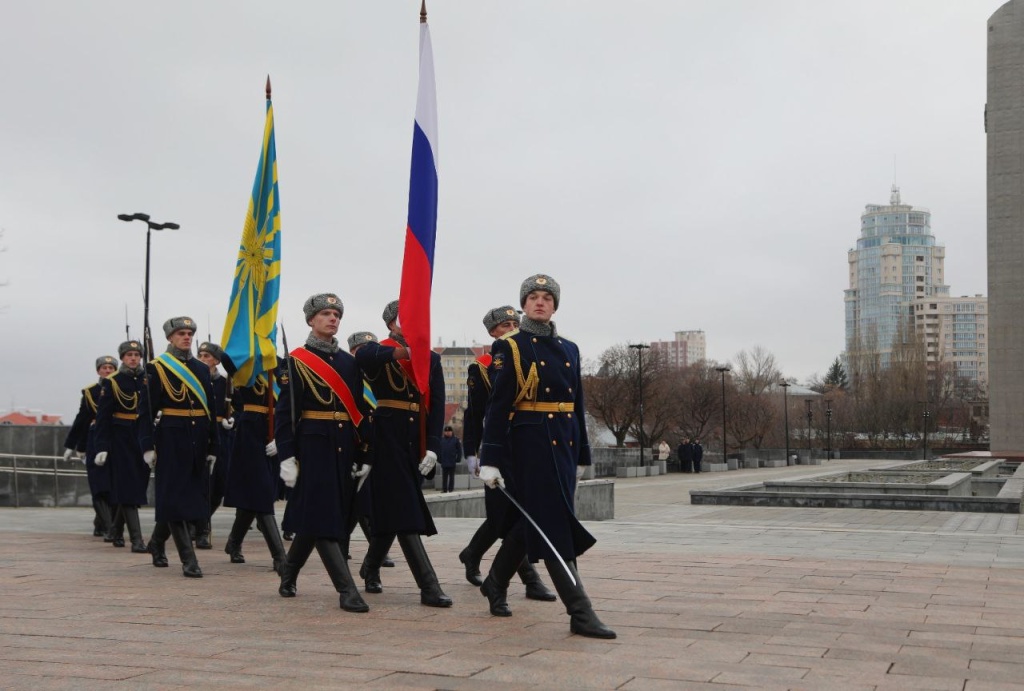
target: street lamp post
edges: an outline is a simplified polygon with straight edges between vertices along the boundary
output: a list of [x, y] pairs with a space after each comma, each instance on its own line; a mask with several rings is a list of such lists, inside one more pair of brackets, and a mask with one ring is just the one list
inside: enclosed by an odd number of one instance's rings
[[715, 368], [721, 375], [722, 387], [722, 439], [723, 463], [727, 463], [726, 423], [725, 380], [725, 374], [732, 370], [726, 366], [720, 366]]
[[832, 451], [831, 444], [831, 437], [830, 424], [833, 412], [831, 406], [831, 401], [826, 398], [826, 409], [825, 413], [826, 417], [827, 437], [827, 460], [831, 460]]
[[629, 347], [637, 350], [638, 354], [639, 388], [639, 426], [640, 466], [644, 468], [644, 424], [643, 413], [644, 409], [643, 386], [642, 359], [642, 351], [651, 347], [646, 344], [630, 344]]
[[779, 385], [783, 388], [784, 394], [785, 445], [786, 449], [785, 454], [785, 460], [787, 467], [790, 463], [789, 433], [788, 416], [788, 388], [791, 384], [786, 381], [782, 381]]
[[143, 362], [149, 362], [153, 356], [153, 346], [149, 322], [150, 286], [150, 265], [151, 231], [168, 229], [173, 230], [179, 229], [180, 225], [173, 222], [157, 223], [150, 220], [150, 215], [143, 213], [135, 213], [133, 214], [118, 214], [117, 219], [127, 222], [139, 220], [147, 223], [146, 246], [145, 279], [144, 298], [144, 313], [143, 338], [145, 350]]
[[924, 403], [925, 407], [923, 413], [924, 434], [923, 437], [923, 460], [927, 460], [928, 455], [927, 451], [928, 431], [928, 424], [930, 413], [927, 406], [927, 402]]
[[808, 457], [808, 463], [810, 462], [812, 449], [811, 434], [811, 426], [813, 415], [811, 408], [812, 403], [810, 399], [805, 399], [806, 406], [807, 422]]

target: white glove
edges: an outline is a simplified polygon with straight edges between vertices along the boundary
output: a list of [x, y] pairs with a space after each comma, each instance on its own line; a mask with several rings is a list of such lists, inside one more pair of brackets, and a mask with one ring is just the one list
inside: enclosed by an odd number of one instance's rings
[[473, 475], [478, 477], [480, 472], [480, 463], [478, 457], [474, 455], [466, 457], [467, 466], [470, 473]]
[[370, 472], [372, 466], [364, 463], [358, 466], [354, 463], [352, 467], [352, 478], [358, 478], [357, 489], [357, 493], [360, 491]]
[[156, 460], [156, 454], [155, 450], [152, 450], [143, 452], [143, 460], [152, 470], [155, 466]]
[[418, 466], [420, 472], [423, 476], [427, 476], [436, 465], [437, 457], [436, 453], [428, 450]]
[[580, 481], [585, 473], [586, 469], [586, 466], [578, 465], [576, 467], [576, 481]]
[[216, 455], [207, 455], [206, 458], [208, 465], [208, 469], [212, 474], [217, 459]]
[[63, 461], [69, 461], [75, 458], [75, 452], [72, 448], [67, 448], [63, 455]]
[[299, 471], [298, 461], [294, 456], [282, 461], [280, 468], [280, 476], [287, 487], [294, 487], [296, 483]]
[[493, 489], [498, 486], [505, 487], [504, 479], [497, 467], [491, 466], [481, 466], [479, 472], [479, 479], [488, 487]]
[[231, 430], [235, 423], [234, 417], [227, 417], [221, 421], [221, 426], [226, 430]]
[[158, 425], [159, 424], [162, 417], [162, 411], [157, 411], [157, 412], [154, 419], [154, 426]]
[[109, 452], [98, 452], [94, 458], [94, 462], [96, 466], [101, 467], [105, 465], [108, 453]]
[[267, 456], [275, 456], [279, 453], [276, 444], [276, 440], [271, 440], [266, 446], [265, 452]]

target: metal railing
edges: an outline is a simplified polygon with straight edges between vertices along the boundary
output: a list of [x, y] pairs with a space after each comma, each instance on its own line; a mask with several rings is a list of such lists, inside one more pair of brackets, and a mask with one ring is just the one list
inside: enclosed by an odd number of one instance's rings
[[25, 454], [0, 453], [0, 506], [18, 507], [25, 506], [69, 506], [90, 505], [91, 501], [86, 470], [81, 460], [66, 461], [60, 456], [44, 456]]

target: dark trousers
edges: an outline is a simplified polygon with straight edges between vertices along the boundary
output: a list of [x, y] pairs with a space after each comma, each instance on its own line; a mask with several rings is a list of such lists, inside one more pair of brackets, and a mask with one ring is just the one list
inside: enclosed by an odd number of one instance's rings
[[442, 467], [442, 492], [452, 492], [454, 488], [455, 467], [448, 468], [446, 467]]

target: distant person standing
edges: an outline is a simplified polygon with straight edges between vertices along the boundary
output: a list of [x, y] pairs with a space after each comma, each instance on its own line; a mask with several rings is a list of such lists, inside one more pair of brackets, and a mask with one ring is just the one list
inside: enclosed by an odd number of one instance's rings
[[693, 448], [690, 442], [689, 438], [684, 438], [677, 450], [677, 456], [680, 461], [681, 467], [681, 472], [688, 473], [693, 472]]
[[695, 439], [692, 445], [692, 453], [694, 468], [695, 473], [701, 473], [701, 466], [704, 450], [698, 439]]
[[445, 426], [441, 443], [440, 464], [442, 468], [442, 493], [451, 493], [454, 489], [454, 479], [456, 466], [463, 457], [463, 451], [461, 441], [454, 434], [452, 426]]
[[662, 440], [657, 448], [658, 450], [658, 455], [657, 460], [662, 461], [668, 461], [671, 455], [671, 449], [666, 440]]

